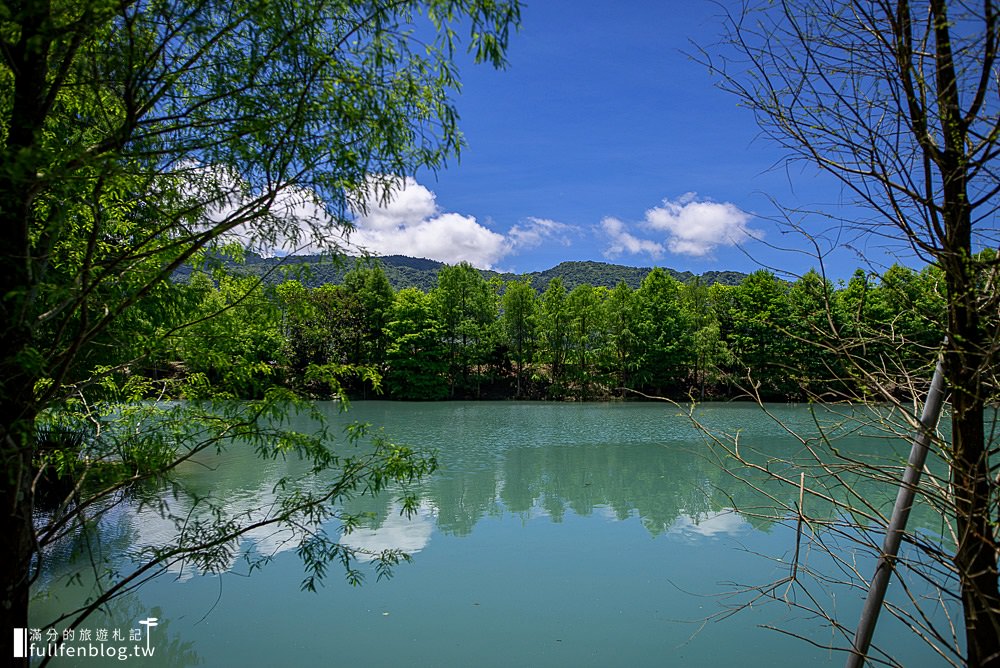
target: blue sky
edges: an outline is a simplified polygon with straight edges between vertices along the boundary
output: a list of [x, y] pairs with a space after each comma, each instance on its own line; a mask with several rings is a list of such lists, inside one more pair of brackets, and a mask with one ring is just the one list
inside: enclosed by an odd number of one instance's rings
[[[459, 159], [437, 173], [418, 173], [390, 205], [360, 217], [353, 241], [381, 254], [400, 253], [451, 262], [466, 260], [479, 267], [520, 272], [543, 270], [565, 260], [598, 260], [638, 266], [660, 266], [700, 273], [710, 270], [753, 271], [761, 266], [798, 274], [817, 264], [815, 258], [775, 247], [806, 248], [805, 240], [774, 225], [774, 201], [797, 206], [836, 205], [842, 195], [836, 182], [805, 165], [788, 170], [780, 163], [784, 154], [761, 136], [751, 112], [738, 106], [735, 97], [718, 89], [706, 68], [691, 59], [692, 42], [710, 46], [723, 33], [718, 4], [711, 2], [600, 2], [589, 0], [534, 0], [523, 8], [523, 28], [511, 41], [506, 71], [461, 63], [462, 92], [456, 100], [468, 146]], [[835, 278], [846, 278], [861, 262], [854, 249], [843, 247], [827, 258], [827, 271]], [[813, 232], [821, 231], [824, 222], [808, 219], [802, 222]]]

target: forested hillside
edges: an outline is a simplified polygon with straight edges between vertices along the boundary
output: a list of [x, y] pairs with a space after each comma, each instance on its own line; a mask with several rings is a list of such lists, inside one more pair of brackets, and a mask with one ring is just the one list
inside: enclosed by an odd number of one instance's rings
[[[503, 275], [504, 280], [527, 279], [537, 291], [544, 291], [551, 280], [557, 278], [562, 281], [567, 290], [572, 290], [582, 285], [611, 288], [623, 282], [633, 289], [637, 289], [645, 277], [653, 268], [647, 267], [634, 267], [591, 261], [562, 262], [562, 263], [546, 271], [529, 273], [521, 277], [509, 274]], [[725, 272], [709, 271], [698, 277], [707, 286], [718, 282], [727, 285], [736, 285], [747, 276], [738, 272]], [[678, 281], [685, 282], [693, 279], [697, 276], [689, 271], [681, 272], [664, 267], [664, 271]]]
[[[214, 277], [195, 271], [182, 288], [195, 311], [184, 318], [218, 315], [187, 329], [147, 372], [157, 376], [202, 374], [208, 383], [238, 397], [257, 397], [271, 385], [286, 385], [314, 396], [328, 396], [343, 388], [356, 395], [426, 400], [468, 398], [594, 399], [643, 394], [681, 398], [758, 397], [783, 400], [864, 395], [864, 379], [853, 377], [851, 360], [861, 356], [883, 368], [897, 370], [899, 392], [906, 392], [909, 379], [926, 377], [942, 337], [943, 300], [939, 272], [933, 266], [919, 272], [895, 265], [878, 282], [859, 270], [848, 282], [834, 285], [813, 272], [790, 284], [761, 269], [734, 286], [693, 276], [683, 282], [665, 269], [608, 271], [620, 280], [611, 288], [601, 263], [565, 263], [545, 274], [506, 279], [463, 264], [452, 266], [401, 258], [394, 268], [422, 273], [437, 265], [432, 286], [395, 288], [383, 264], [338, 269], [341, 282], [318, 284], [293, 279], [267, 282], [225, 271]], [[259, 260], [249, 265], [254, 271], [269, 264]]]
[[[399, 255], [365, 258], [342, 257], [333, 260], [316, 255], [291, 256], [266, 258], [250, 252], [242, 263], [228, 263], [229, 270], [237, 274], [264, 277], [269, 284], [277, 284], [292, 277], [310, 288], [330, 283], [341, 284], [349, 270], [380, 267], [394, 289], [417, 288], [426, 292], [436, 287], [438, 274], [445, 264], [437, 261]], [[591, 261], [563, 262], [548, 270], [521, 275], [487, 270], [476, 270], [487, 280], [496, 278], [506, 282], [513, 280], [527, 280], [539, 291], [543, 291], [553, 278], [559, 278], [569, 291], [583, 284], [611, 288], [622, 282], [635, 290], [652, 268], [642, 268]], [[746, 277], [744, 273], [725, 271], [709, 271], [698, 277], [706, 285], [717, 283], [736, 285]], [[696, 277], [693, 273], [663, 269], [674, 278], [684, 283]], [[190, 267], [178, 274], [183, 280], [190, 276]]]

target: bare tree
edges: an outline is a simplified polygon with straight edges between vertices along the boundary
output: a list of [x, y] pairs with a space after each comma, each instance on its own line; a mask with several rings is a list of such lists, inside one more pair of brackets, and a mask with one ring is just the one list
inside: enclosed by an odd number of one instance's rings
[[[842, 215], [842, 228], [883, 238], [940, 269], [946, 302], [944, 365], [951, 406], [950, 436], [939, 448], [951, 471], [932, 496], [943, 514], [953, 518], [955, 547], [948, 558], [958, 580], [964, 619], [965, 661], [970, 665], [1000, 665], [1000, 596], [998, 592], [996, 514], [998, 485], [989, 460], [997, 444], [985, 427], [990, 398], [996, 398], [998, 280], [998, 258], [988, 251], [1000, 242], [997, 214], [1000, 192], [997, 158], [1000, 151], [1000, 76], [997, 69], [998, 20], [995, 2], [879, 0], [779, 0], [727, 15], [729, 32], [720, 49], [702, 52], [704, 61], [756, 116], [763, 133], [789, 151], [789, 160], [807, 161], [835, 177], [866, 213], [859, 221], [856, 207]], [[874, 398], [899, 403], [900, 389], [914, 384], [900, 369], [865, 355], [865, 342], [831, 316], [825, 341], [847, 358], [851, 372], [868, 379], [866, 401]], [[909, 426], [919, 428], [911, 410]], [[909, 343], [897, 338], [898, 350]]]

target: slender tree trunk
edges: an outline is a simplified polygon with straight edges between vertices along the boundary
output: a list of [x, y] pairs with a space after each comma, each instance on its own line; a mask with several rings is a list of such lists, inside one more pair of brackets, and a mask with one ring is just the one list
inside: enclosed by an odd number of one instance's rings
[[[990, 471], [983, 421], [986, 401], [984, 376], [986, 369], [988, 339], [980, 318], [976, 269], [972, 256], [972, 215], [968, 189], [971, 168], [967, 151], [968, 121], [963, 114], [959, 92], [960, 86], [952, 49], [951, 24], [946, 0], [930, 0], [930, 8], [933, 21], [936, 100], [942, 131], [942, 147], [924, 147], [940, 169], [942, 197], [941, 215], [944, 223], [943, 251], [939, 259], [945, 274], [948, 291], [949, 347], [946, 358], [946, 373], [953, 394], [951, 481], [956, 513], [957, 545], [954, 561], [959, 576], [966, 634], [967, 661], [969, 666], [1000, 666], [1000, 596], [998, 592], [997, 543], [991, 518]], [[905, 3], [901, 7], [910, 13]]]
[[[12, 629], [28, 627], [29, 571], [34, 550], [32, 524], [32, 479], [30, 435], [25, 407], [0, 397], [3, 403], [0, 413], [0, 439], [0, 460], [4, 478], [0, 487], [0, 530], [5, 546], [0, 552], [0, 582], [2, 586], [2, 599], [0, 603], [0, 626], [4, 631], [0, 654], [8, 660], [13, 656]], [[27, 661], [15, 659], [13, 665], [27, 666]]]
[[31, 339], [23, 311], [30, 280], [26, 255], [27, 239], [24, 213], [28, 199], [15, 179], [0, 177], [0, 477], [0, 536], [5, 546], [0, 551], [0, 627], [4, 641], [0, 648], [1, 657], [27, 667], [27, 660], [13, 659], [13, 629], [26, 628], [29, 598], [29, 569], [35, 549], [32, 522], [33, 497], [32, 480], [32, 463], [36, 407], [33, 395], [35, 376], [29, 367], [30, 357], [25, 355]]
[[50, 10], [49, 3], [44, 0], [20, 6], [21, 33], [16, 44], [9, 45], [5, 55], [13, 76], [12, 95], [6, 138], [0, 153], [0, 468], [0, 539], [4, 544], [0, 557], [0, 632], [3, 638], [0, 655], [12, 665], [28, 666], [27, 659], [13, 659], [13, 629], [28, 627], [29, 575], [32, 558], [36, 551], [32, 521], [33, 500], [32, 461], [34, 450], [34, 422], [37, 411], [34, 393], [38, 373], [29, 351], [32, 341], [30, 308], [31, 292], [39, 279], [32, 271], [28, 230], [39, 167], [38, 143], [47, 109], [47, 60], [52, 37], [46, 33]]
[[996, 545], [990, 516], [988, 467], [986, 453], [983, 447], [983, 406], [972, 397], [961, 398], [953, 396], [953, 450], [952, 479], [957, 515], [958, 546], [955, 556], [955, 564], [959, 574], [965, 623], [968, 666], [1000, 666], [1000, 598], [998, 592]]
[[985, 442], [984, 423], [985, 400], [981, 378], [984, 362], [982, 350], [983, 336], [973, 295], [974, 282], [950, 286], [955, 297], [950, 312], [951, 345], [947, 357], [949, 385], [953, 390], [951, 485], [954, 497], [958, 543], [954, 560], [959, 576], [966, 632], [967, 661], [969, 666], [1000, 666], [1000, 595], [998, 591], [997, 543], [991, 518], [990, 485], [990, 470]]
[[522, 362], [519, 353], [519, 357], [517, 365], [516, 380], [516, 396], [519, 400], [522, 398], [522, 384], [523, 362]]
[[957, 546], [954, 561], [959, 577], [965, 625], [968, 666], [1000, 666], [1000, 595], [998, 591], [997, 542], [991, 517], [991, 480], [984, 426], [986, 395], [984, 376], [986, 371], [988, 339], [980, 317], [976, 269], [972, 259], [971, 214], [968, 204], [965, 171], [957, 146], [943, 154], [944, 191], [945, 251], [940, 260], [944, 270], [948, 291], [949, 346], [946, 352], [946, 376], [952, 392], [952, 445], [951, 482], [956, 514]]

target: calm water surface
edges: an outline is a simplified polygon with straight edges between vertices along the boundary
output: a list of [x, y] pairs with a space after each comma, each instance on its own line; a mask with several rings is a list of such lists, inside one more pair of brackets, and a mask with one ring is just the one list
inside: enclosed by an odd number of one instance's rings
[[[829, 644], [834, 634], [826, 623], [779, 601], [756, 606], [716, 621], [707, 621], [750, 597], [737, 593], [744, 585], [761, 585], [786, 577], [795, 541], [795, 529], [773, 521], [774, 505], [761, 491], [793, 504], [796, 490], [773, 487], [747, 470], [719, 465], [704, 437], [677, 408], [662, 404], [435, 403], [356, 402], [348, 417], [380, 425], [397, 441], [437, 450], [441, 470], [423, 484], [420, 513], [407, 521], [393, 497], [352, 501], [349, 509], [369, 512], [367, 525], [344, 539], [351, 545], [373, 549], [402, 548], [415, 558], [397, 569], [395, 578], [351, 588], [335, 569], [317, 594], [298, 591], [304, 573], [287, 536], [270, 532], [251, 535], [243, 547], [276, 554], [273, 564], [248, 576], [240, 560], [223, 576], [202, 576], [187, 568], [155, 580], [86, 625], [128, 629], [139, 619], [155, 615], [161, 623], [152, 633], [156, 654], [129, 662], [144, 666], [271, 666], [294, 665], [429, 666], [763, 666], [842, 665], [845, 657], [765, 627], [775, 627]], [[227, 499], [235, 510], [266, 502], [275, 479], [295, 464], [262, 462], [230, 453], [214, 473], [195, 466], [183, 472], [193, 484]], [[700, 421], [740, 438], [741, 446], [786, 459], [803, 447], [756, 407], [731, 404], [699, 408]], [[169, 535], [173, 529], [151, 512], [137, 513], [124, 507], [106, 532], [105, 541], [141, 544]], [[881, 621], [876, 638], [905, 666], [930, 666], [942, 663], [889, 618]], [[83, 586], [62, 583], [52, 572], [33, 607], [33, 625], [44, 625], [54, 611], [87, 596]], [[862, 593], [831, 588], [825, 599], [848, 628], [856, 625]], [[901, 457], [885, 439], [850, 437], [839, 446], [894, 460]], [[775, 407], [780, 417], [804, 430], [815, 428], [805, 407]], [[874, 504], [890, 508], [896, 489], [875, 485], [863, 492]], [[57, 659], [52, 665], [122, 665], [116, 658]], [[829, 569], [829, 558], [815, 549], [801, 555], [810, 568]], [[917, 512], [912, 521], [934, 532], [933, 515]], [[859, 555], [858, 568], [868, 576], [874, 564]], [[324, 407], [339, 421], [346, 422], [333, 405]], [[733, 474], [749, 479], [760, 491], [738, 481]]]

